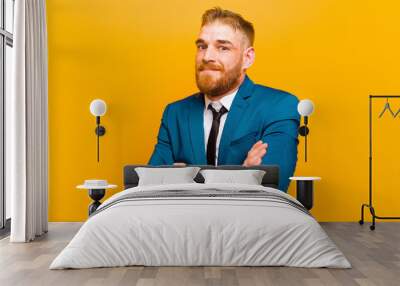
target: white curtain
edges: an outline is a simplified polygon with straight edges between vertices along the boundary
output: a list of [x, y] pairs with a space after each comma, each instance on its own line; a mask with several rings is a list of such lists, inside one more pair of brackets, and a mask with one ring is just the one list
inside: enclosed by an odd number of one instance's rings
[[11, 96], [6, 99], [6, 187], [10, 187], [11, 197], [11, 231], [10, 242], [26, 242], [30, 241], [46, 232], [48, 228], [48, 107], [47, 100], [48, 96], [47, 75], [47, 41], [45, 0], [16, 0], [14, 10], [14, 60], [13, 79]]

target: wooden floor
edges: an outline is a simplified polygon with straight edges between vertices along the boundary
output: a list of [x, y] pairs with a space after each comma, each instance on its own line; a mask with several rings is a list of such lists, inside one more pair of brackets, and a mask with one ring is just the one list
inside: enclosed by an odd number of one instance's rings
[[169, 286], [190, 285], [253, 285], [257, 286], [266, 285], [371, 285], [400, 285], [400, 223], [378, 223], [376, 231], [370, 231], [367, 225], [361, 226], [356, 223], [325, 223], [321, 224], [352, 264], [353, 268], [348, 270], [336, 269], [314, 269], [279, 267], [129, 267], [76, 270], [48, 270], [49, 264], [73, 236], [82, 224], [79, 223], [50, 223], [48, 234], [31, 243], [10, 244], [8, 237], [0, 241], [0, 286], [14, 285], [54, 285], [58, 286], [65, 285], [71, 286], [80, 285], [165, 285]]

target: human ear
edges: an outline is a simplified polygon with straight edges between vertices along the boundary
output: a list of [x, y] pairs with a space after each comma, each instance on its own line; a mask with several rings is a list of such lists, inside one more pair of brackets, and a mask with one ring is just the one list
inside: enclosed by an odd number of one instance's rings
[[243, 67], [244, 69], [248, 69], [254, 63], [255, 59], [255, 52], [254, 47], [249, 47], [244, 50], [243, 55], [244, 60], [243, 61]]

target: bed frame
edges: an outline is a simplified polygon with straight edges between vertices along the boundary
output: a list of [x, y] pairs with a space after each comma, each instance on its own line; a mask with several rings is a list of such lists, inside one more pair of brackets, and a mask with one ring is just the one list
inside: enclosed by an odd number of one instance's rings
[[[278, 188], [279, 184], [279, 165], [263, 165], [250, 167], [246, 167], [239, 165], [221, 165], [217, 166], [205, 165], [186, 165], [193, 167], [199, 167], [202, 169], [211, 169], [232, 170], [236, 170], [251, 169], [262, 170], [267, 171], [262, 180], [262, 185], [266, 187]], [[124, 189], [135, 187], [138, 185], [139, 178], [138, 175], [134, 169], [137, 167], [142, 167], [155, 168], [159, 167], [178, 168], [182, 168], [182, 166], [166, 165], [155, 166], [145, 165], [126, 165], [124, 168]], [[199, 183], [204, 183], [204, 179], [200, 173], [198, 173], [194, 180]]]

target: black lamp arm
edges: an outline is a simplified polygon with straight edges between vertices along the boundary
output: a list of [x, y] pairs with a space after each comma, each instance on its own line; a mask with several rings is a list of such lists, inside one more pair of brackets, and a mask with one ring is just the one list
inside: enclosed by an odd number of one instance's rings
[[304, 116], [303, 118], [304, 122], [304, 125], [300, 126], [298, 130], [299, 135], [304, 136], [305, 138], [305, 162], [307, 162], [307, 135], [309, 134], [309, 130], [307, 126], [308, 124], [308, 116]]
[[97, 139], [97, 160], [99, 163], [99, 147], [100, 149], [99, 141], [99, 137], [104, 135], [106, 131], [104, 127], [100, 125], [100, 116], [96, 116], [96, 127], [95, 132]]

